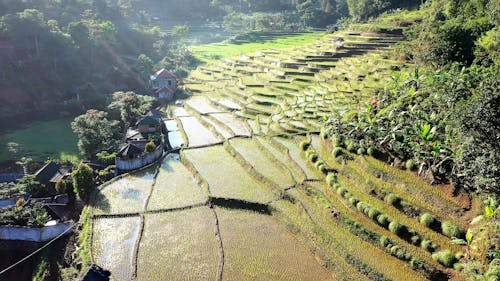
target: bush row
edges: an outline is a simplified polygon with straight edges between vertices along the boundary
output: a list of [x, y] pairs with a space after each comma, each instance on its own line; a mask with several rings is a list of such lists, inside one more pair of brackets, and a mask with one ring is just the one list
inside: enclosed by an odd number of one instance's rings
[[327, 175], [327, 179], [331, 181], [327, 181], [328, 185], [339, 195], [346, 200], [359, 211], [376, 223], [394, 233], [407, 242], [421, 247], [427, 251], [432, 253], [438, 250], [438, 246], [433, 242], [427, 239], [425, 239], [418, 233], [414, 230], [394, 219], [390, 217], [373, 207], [369, 204], [358, 199], [345, 187], [338, 183], [334, 175]]

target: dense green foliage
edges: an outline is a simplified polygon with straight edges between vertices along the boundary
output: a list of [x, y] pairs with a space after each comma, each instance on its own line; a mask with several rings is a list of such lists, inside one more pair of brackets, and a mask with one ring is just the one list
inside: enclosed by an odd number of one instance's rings
[[50, 217], [45, 210], [42, 203], [30, 203], [19, 206], [5, 207], [0, 208], [0, 225], [12, 225], [25, 226], [40, 227], [47, 223]]
[[91, 193], [94, 187], [94, 183], [93, 170], [87, 165], [83, 163], [80, 163], [77, 169], [72, 172], [74, 191], [79, 194], [82, 199], [86, 200]]
[[77, 117], [72, 123], [72, 129], [78, 137], [78, 148], [83, 156], [91, 158], [97, 153], [101, 151], [112, 151], [117, 149], [120, 129], [118, 121], [109, 121], [107, 118], [108, 113], [91, 109], [84, 114]]
[[[127, 1], [123, 2], [79, 0], [67, 1], [45, 1], [15, 1], [4, 5], [0, 11], [0, 41], [4, 47], [0, 53], [0, 84], [3, 88], [0, 95], [2, 101], [0, 116], [8, 116], [30, 111], [50, 110], [51, 114], [61, 111], [79, 111], [83, 108], [99, 107], [104, 108], [107, 94], [120, 89], [145, 89], [152, 70], [156, 67], [165, 67], [172, 70], [185, 69], [193, 62], [193, 58], [185, 46], [183, 39], [186, 35], [186, 28], [178, 28], [168, 33], [152, 23], [152, 17], [143, 9], [133, 9], [137, 6], [149, 1]], [[149, 6], [154, 8], [154, 2]]]
[[471, 223], [471, 225], [466, 235], [466, 239], [461, 241], [463, 245], [467, 245], [468, 249], [466, 256], [462, 261], [463, 275], [469, 280], [496, 280], [500, 274], [500, 245], [498, 240], [500, 236], [500, 226], [498, 222], [500, 215], [500, 206], [493, 200], [488, 200], [485, 207], [484, 214], [475, 218]]
[[73, 184], [71, 181], [67, 180], [61, 180], [56, 183], [55, 188], [57, 194], [67, 194], [69, 204], [72, 205], [74, 204], [76, 199], [76, 195]]
[[148, 96], [138, 95], [131, 91], [125, 92], [120, 91], [113, 93], [112, 97], [112, 101], [108, 108], [119, 112], [121, 121], [123, 125], [129, 126], [133, 125], [141, 115], [142, 117], [151, 107], [155, 98]]

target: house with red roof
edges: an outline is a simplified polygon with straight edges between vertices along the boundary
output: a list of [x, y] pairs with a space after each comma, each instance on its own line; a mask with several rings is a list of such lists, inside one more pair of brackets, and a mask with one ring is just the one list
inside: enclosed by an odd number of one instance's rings
[[156, 95], [159, 99], [169, 101], [174, 99], [177, 88], [177, 77], [172, 73], [164, 69], [161, 69], [154, 74], [150, 76], [151, 84], [152, 89], [154, 90]]

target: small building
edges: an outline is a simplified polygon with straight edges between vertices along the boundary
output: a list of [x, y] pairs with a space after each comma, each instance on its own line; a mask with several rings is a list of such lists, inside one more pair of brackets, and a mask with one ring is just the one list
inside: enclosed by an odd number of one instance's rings
[[118, 153], [117, 157], [127, 160], [128, 159], [133, 159], [138, 158], [142, 156], [144, 152], [144, 149], [134, 144], [130, 143], [128, 143], [128, 144], [122, 147]]
[[143, 117], [137, 121], [136, 125], [138, 132], [142, 134], [147, 133], [160, 133], [161, 131], [161, 126], [162, 124], [161, 119], [156, 118], [152, 116], [145, 116]]
[[51, 161], [45, 165], [34, 174], [37, 181], [41, 184], [46, 186], [50, 188], [54, 188], [56, 183], [61, 180], [69, 177], [69, 169], [61, 167], [53, 161]]
[[151, 86], [158, 98], [164, 100], [169, 101], [174, 99], [176, 90], [178, 85], [177, 78], [174, 74], [164, 69], [161, 69], [154, 74], [150, 76]]

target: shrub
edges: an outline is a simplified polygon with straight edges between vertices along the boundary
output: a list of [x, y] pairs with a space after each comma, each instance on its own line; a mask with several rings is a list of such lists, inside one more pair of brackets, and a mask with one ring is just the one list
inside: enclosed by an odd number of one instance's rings
[[323, 165], [324, 167], [324, 162], [321, 160], [317, 160], [319, 161], [315, 162], [315, 164], [314, 164], [317, 169], [320, 169], [320, 165], [321, 167]]
[[338, 194], [343, 197], [345, 193], [349, 192], [348, 191], [345, 187], [340, 187], [337, 191]]
[[149, 153], [155, 151], [156, 147], [156, 146], [153, 141], [151, 141], [147, 143], [145, 147], [145, 151]]
[[343, 145], [343, 141], [341, 136], [339, 135], [333, 135], [331, 138], [331, 139], [333, 146], [340, 147], [344, 146]]
[[366, 205], [364, 202], [361, 201], [357, 203], [356, 207], [359, 211], [363, 211]]
[[420, 223], [428, 227], [431, 227], [434, 223], [436, 220], [434, 216], [428, 213], [425, 213], [421, 215], [420, 219]]
[[400, 251], [400, 247], [396, 245], [394, 246], [392, 246], [390, 250], [390, 251], [392, 255], [396, 255], [397, 252]]
[[83, 163], [80, 163], [77, 169], [72, 172], [74, 190], [77, 194], [78, 192], [82, 198], [87, 198], [91, 191], [94, 186], [93, 173], [92, 169], [87, 165]]
[[371, 157], [376, 157], [378, 155], [378, 151], [376, 147], [372, 146], [370, 146], [367, 150], [368, 155], [373, 156]]
[[385, 227], [388, 227], [389, 223], [390, 225], [390, 220], [386, 215], [382, 214], [378, 216], [377, 221], [379, 224]]
[[335, 147], [332, 152], [332, 155], [335, 157], [337, 157], [343, 154], [343, 149], [340, 147]]
[[388, 227], [390, 231], [398, 235], [400, 235], [402, 232], [404, 228], [404, 226], [400, 223], [397, 221], [395, 220], [391, 222]]
[[106, 165], [111, 165], [115, 164], [116, 153], [111, 153], [110, 155], [107, 151], [103, 151], [96, 154], [97, 161], [101, 164]]
[[314, 162], [318, 161], [319, 158], [317, 154], [316, 153], [313, 153], [309, 154], [308, 158], [311, 162], [316, 163]]
[[328, 172], [329, 172], [327, 167], [325, 166], [327, 165], [320, 165], [319, 167], [319, 171], [324, 175], [328, 174]]
[[328, 173], [326, 177], [326, 184], [327, 182], [328, 186], [332, 186], [331, 187], [337, 182], [337, 176], [333, 173]]
[[366, 152], [365, 148], [361, 147], [359, 149], [358, 147], [357, 153], [358, 155], [362, 155], [366, 154]]
[[351, 197], [350, 199], [349, 197], [349, 202], [354, 206], [356, 206], [358, 204], [359, 200], [357, 198], [353, 197]]
[[441, 251], [437, 253], [434, 253], [432, 256], [433, 259], [436, 260], [443, 265], [449, 268], [453, 268], [453, 267], [456, 262], [457, 261], [455, 257], [451, 252], [450, 250], [445, 250], [447, 251]]
[[411, 159], [407, 161], [405, 165], [406, 169], [411, 171], [415, 169], [416, 167], [416, 166], [415, 162]]
[[382, 235], [380, 238], [380, 245], [384, 247], [386, 247], [390, 242], [391, 244], [391, 240], [386, 236]]
[[396, 195], [392, 193], [389, 193], [386, 197], [385, 199], [387, 203], [392, 204], [390, 205], [396, 206], [400, 205], [401, 201], [401, 198]]
[[413, 235], [411, 238], [411, 240], [412, 244], [417, 245], [421, 242], [421, 239], [419, 235]]
[[306, 141], [302, 141], [301, 143], [300, 141], [300, 148], [304, 151], [306, 151], [310, 146], [310, 142]]
[[368, 215], [372, 220], [376, 220], [381, 213], [381, 212], [376, 209], [372, 208], [368, 211]]
[[463, 236], [463, 232], [459, 229], [459, 227], [452, 222], [450, 221], [444, 221], [441, 225], [441, 229], [443, 234], [449, 237], [454, 237], [459, 238]]
[[435, 249], [433, 243], [429, 240], [422, 240], [421, 245], [421, 247], [427, 251], [432, 253], [433, 251], [434, 253]]
[[355, 151], [356, 153], [357, 148], [356, 144], [353, 142], [349, 142], [349, 144], [348, 144], [346, 149], [350, 152], [354, 153]]

